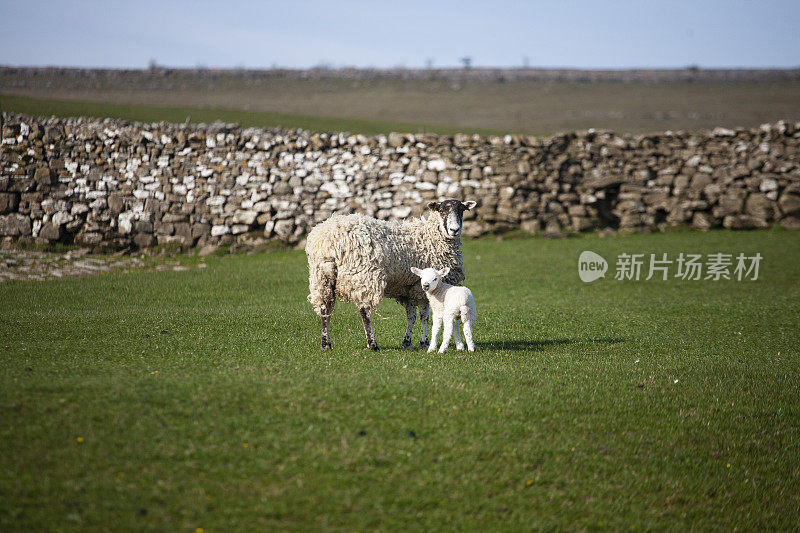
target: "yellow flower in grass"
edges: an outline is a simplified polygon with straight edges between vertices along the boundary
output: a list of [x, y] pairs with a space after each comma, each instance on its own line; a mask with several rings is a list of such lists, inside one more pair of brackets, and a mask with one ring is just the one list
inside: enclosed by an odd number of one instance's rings
[[84, 442], [84, 438], [80, 436], [78, 436], [76, 440], [79, 444]]

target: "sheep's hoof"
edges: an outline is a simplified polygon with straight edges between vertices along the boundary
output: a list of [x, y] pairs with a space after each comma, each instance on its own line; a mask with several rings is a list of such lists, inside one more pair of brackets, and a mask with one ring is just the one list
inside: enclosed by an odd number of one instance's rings
[[456, 349], [459, 351], [463, 351], [464, 349], [464, 345], [462, 344], [460, 345], [456, 345]]
[[406, 350], [410, 350], [414, 347], [410, 339], [404, 339], [401, 345], [401, 348]]
[[371, 350], [376, 352], [380, 351], [380, 350], [377, 344], [370, 344], [364, 349], [369, 350]]
[[431, 353], [435, 351], [435, 348], [429, 348], [427, 351], [427, 353]]
[[323, 342], [321, 346], [323, 351], [333, 350], [332, 345], [330, 342], [329, 342]]
[[419, 344], [420, 349], [426, 349], [426, 346], [427, 348], [429, 344], [428, 341], [420, 341], [420, 346]]

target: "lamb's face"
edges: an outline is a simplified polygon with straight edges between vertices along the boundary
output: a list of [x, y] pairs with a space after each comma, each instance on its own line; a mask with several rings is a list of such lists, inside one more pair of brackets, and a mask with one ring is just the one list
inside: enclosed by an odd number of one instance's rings
[[424, 291], [429, 292], [434, 291], [438, 286], [442, 278], [448, 274], [450, 269], [446, 267], [440, 271], [433, 268], [420, 269], [412, 267], [411, 271], [415, 274], [420, 277], [420, 282]]
[[426, 268], [428, 269], [423, 270], [420, 276], [422, 289], [426, 291], [431, 291], [435, 290], [438, 285], [440, 281], [439, 273], [435, 269], [431, 268]]
[[473, 201], [462, 202], [452, 199], [441, 202], [430, 202], [428, 205], [429, 208], [436, 211], [440, 217], [441, 229], [446, 238], [451, 239], [455, 239], [461, 235], [463, 224], [463, 211], [472, 209], [477, 203]]

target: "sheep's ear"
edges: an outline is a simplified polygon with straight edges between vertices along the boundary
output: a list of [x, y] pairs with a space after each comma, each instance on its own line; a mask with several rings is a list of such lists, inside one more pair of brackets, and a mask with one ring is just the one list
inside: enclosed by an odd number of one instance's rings
[[420, 277], [421, 277], [422, 271], [421, 269], [413, 267], [410, 268], [411, 272]]
[[439, 275], [443, 278], [450, 272], [450, 268], [448, 267], [444, 267], [440, 272], [439, 270]]
[[439, 205], [439, 203], [437, 202], [429, 202], [427, 205], [428, 209], [434, 210], [438, 209]]
[[466, 201], [468, 202], [463, 202], [464, 207], [468, 210], [470, 210], [474, 208], [477, 204], [477, 202], [473, 201]]

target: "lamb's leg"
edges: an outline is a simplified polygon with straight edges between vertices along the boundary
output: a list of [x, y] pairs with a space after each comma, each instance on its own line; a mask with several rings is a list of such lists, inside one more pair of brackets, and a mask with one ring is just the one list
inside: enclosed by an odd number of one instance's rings
[[371, 322], [371, 312], [364, 308], [360, 308], [360, 312], [366, 337], [368, 349], [375, 351], [379, 351], [379, 348], [377, 344]]
[[430, 308], [427, 303], [420, 306], [420, 315], [421, 329], [420, 344], [420, 348], [424, 349], [428, 344], [428, 334], [429, 312]]
[[430, 343], [428, 350], [429, 353], [436, 350], [436, 345], [439, 332], [442, 326], [442, 318], [434, 313], [433, 319], [431, 336]]
[[461, 340], [460, 334], [459, 327], [458, 323], [456, 322], [453, 327], [453, 338], [455, 343], [456, 349], [460, 351], [464, 349], [464, 345]]
[[416, 306], [409, 303], [405, 305], [407, 316], [407, 327], [405, 335], [401, 345], [403, 349], [407, 349], [407, 350], [412, 348], [412, 338], [413, 328], [416, 318]]
[[466, 314], [465, 312], [462, 317], [464, 332], [464, 337], [466, 341], [467, 347], [470, 352], [475, 352], [475, 347], [473, 339], [472, 329], [474, 324], [475, 318], [470, 316], [465, 316]]
[[444, 328], [443, 333], [442, 343], [439, 349], [439, 353], [445, 353], [446, 351], [452, 336], [454, 322], [453, 317], [445, 316], [443, 320], [443, 324]]

